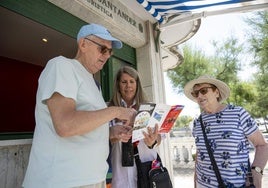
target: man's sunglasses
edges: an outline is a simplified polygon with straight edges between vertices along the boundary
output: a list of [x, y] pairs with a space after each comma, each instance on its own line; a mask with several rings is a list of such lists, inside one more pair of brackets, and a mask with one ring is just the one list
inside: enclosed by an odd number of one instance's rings
[[101, 54], [103, 54], [103, 55], [107, 53], [108, 51], [109, 55], [112, 55], [112, 49], [108, 48], [104, 45], [98, 43], [88, 38], [84, 38], [86, 39], [97, 45], [99, 48], [98, 48]]
[[207, 94], [209, 88], [214, 88], [212, 87], [204, 87], [198, 90], [194, 90], [196, 91], [191, 92], [191, 95], [196, 98], [198, 97], [199, 93], [201, 93], [203, 95]]

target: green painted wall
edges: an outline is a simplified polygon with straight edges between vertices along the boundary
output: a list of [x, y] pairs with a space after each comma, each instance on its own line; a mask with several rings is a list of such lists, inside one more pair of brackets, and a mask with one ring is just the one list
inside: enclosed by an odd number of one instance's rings
[[[0, 6], [10, 10], [26, 17], [39, 23], [49, 27], [69, 36], [76, 39], [77, 32], [82, 25], [87, 23], [53, 4], [45, 0], [0, 0]], [[113, 79], [118, 68], [123, 65], [129, 65], [136, 68], [136, 50], [130, 46], [126, 44], [124, 44], [122, 49], [119, 50], [115, 49], [114, 54], [109, 60], [106, 64], [104, 68], [100, 73], [101, 77], [102, 91], [104, 98], [107, 102], [110, 98], [112, 93], [113, 85]], [[29, 137], [29, 133], [16, 135], [12, 134], [0, 134], [0, 140], [14, 139], [27, 138]]]

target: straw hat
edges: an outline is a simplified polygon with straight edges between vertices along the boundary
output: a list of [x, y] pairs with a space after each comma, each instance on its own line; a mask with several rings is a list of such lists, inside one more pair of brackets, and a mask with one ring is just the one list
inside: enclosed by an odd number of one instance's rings
[[216, 86], [220, 93], [220, 98], [219, 102], [221, 102], [225, 100], [229, 97], [230, 93], [230, 88], [223, 82], [219, 80], [207, 75], [203, 75], [198, 78], [188, 82], [185, 86], [184, 89], [184, 93], [187, 97], [195, 102], [196, 102], [196, 98], [194, 98], [191, 94], [192, 90], [193, 92], [193, 87], [197, 84], [201, 84], [206, 83], [211, 84], [215, 86]]

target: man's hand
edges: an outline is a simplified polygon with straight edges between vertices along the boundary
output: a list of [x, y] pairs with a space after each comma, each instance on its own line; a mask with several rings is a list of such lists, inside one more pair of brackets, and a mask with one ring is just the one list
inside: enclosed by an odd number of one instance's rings
[[135, 120], [135, 117], [137, 113], [137, 111], [135, 109], [131, 108], [127, 108], [119, 107], [119, 115], [115, 118], [117, 118], [123, 122], [123, 124], [127, 126], [131, 126], [132, 128], [133, 124], [134, 120]]
[[129, 138], [130, 139], [132, 135], [132, 128], [131, 126], [121, 125], [118, 125], [110, 127], [110, 140], [113, 142], [117, 141], [128, 142]]

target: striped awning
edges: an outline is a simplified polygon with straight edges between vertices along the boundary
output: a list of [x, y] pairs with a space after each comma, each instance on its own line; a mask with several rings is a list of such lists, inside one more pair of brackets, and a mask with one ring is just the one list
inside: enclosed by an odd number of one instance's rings
[[263, 9], [268, 9], [268, 0], [137, 0], [137, 2], [141, 4], [145, 9], [147, 11], [158, 21], [160, 25], [164, 25], [168, 23], [168, 18], [172, 16], [182, 16], [183, 18], [180, 22], [192, 20], [212, 15], [218, 15], [226, 13], [239, 12], [249, 11]]
[[187, 40], [193, 36], [198, 30], [201, 22], [201, 18], [210, 16], [221, 15], [231, 13], [241, 13], [259, 10], [264, 10], [268, 9], [268, 0], [136, 0], [145, 10], [149, 14], [150, 14], [155, 18], [156, 28], [159, 33], [160, 46], [162, 57], [163, 69], [166, 70], [171, 69], [184, 61], [183, 60], [181, 53], [176, 51], [176, 47], [183, 42]]

